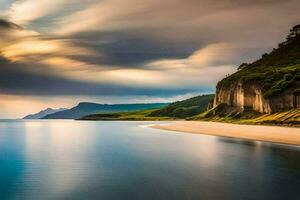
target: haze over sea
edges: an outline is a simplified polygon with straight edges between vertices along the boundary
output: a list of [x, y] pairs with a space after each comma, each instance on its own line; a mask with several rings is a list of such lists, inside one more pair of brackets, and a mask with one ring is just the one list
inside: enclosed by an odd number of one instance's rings
[[1, 120], [0, 125], [0, 199], [23, 199], [27, 200], [38, 199], [67, 199], [142, 200], [191, 200], [208, 199], [213, 200], [252, 199], [297, 199], [300, 195], [300, 147], [295, 147], [268, 143], [229, 139], [220, 137], [172, 132], [148, 128], [146, 125], [163, 123], [165, 122], [88, 122], [65, 120], [30, 120]]

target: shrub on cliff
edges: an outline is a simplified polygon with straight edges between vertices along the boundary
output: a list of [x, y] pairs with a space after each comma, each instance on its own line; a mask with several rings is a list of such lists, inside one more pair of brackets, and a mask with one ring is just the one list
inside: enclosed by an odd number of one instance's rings
[[281, 89], [272, 89], [268, 90], [267, 92], [265, 92], [263, 96], [264, 96], [264, 98], [268, 99], [281, 93]]
[[288, 81], [293, 79], [295, 77], [291, 74], [289, 73], [284, 75], [284, 80]]
[[294, 90], [293, 93], [294, 94], [298, 94], [299, 96], [300, 92], [300, 88], [298, 88]]
[[294, 76], [292, 74], [288, 73], [289, 74], [285, 74], [283, 79], [276, 82], [275, 83], [271, 88], [264, 93], [264, 98], [266, 98], [267, 99], [280, 94], [281, 93], [286, 89], [293, 84], [295, 80], [294, 81]]

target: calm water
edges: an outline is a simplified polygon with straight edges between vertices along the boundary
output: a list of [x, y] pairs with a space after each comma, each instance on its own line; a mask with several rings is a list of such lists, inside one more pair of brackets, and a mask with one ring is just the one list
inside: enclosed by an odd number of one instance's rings
[[209, 136], [188, 134], [164, 131], [147, 128], [143, 125], [152, 124], [147, 122], [87, 122], [60, 120], [62, 121], [0, 121], [0, 199], [23, 199], [27, 200], [56, 199], [145, 200], [208, 200], [280, 199], [300, 199], [300, 152], [299, 148], [262, 143], [241, 141]]

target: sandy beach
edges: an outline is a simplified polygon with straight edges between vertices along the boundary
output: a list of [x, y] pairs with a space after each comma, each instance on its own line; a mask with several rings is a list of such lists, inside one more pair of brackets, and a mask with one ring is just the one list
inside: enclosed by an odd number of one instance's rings
[[173, 122], [169, 124], [156, 125], [150, 126], [153, 128], [172, 131], [183, 132], [198, 134], [202, 134], [218, 136], [235, 138], [251, 140], [262, 141], [284, 144], [295, 145], [300, 145], [300, 128], [283, 127], [273, 126], [249, 125], [240, 125], [227, 123], [209, 122], [182, 121], [177, 122]]

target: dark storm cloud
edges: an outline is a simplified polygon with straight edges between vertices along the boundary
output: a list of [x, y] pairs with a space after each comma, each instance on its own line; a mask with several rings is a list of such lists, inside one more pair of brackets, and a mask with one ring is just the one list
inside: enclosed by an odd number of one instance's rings
[[[104, 53], [104, 56], [95, 60], [91, 59], [92, 63], [98, 63], [110, 65], [138, 67], [142, 68], [145, 63], [155, 60], [164, 59], [175, 59], [186, 58], [199, 48], [199, 46], [206, 46], [197, 41], [197, 43], [193, 42], [188, 43], [186, 42], [176, 42], [167, 40], [163, 42], [156, 41], [151, 38], [144, 37], [133, 34], [129, 32], [124, 33], [120, 32], [120, 33], [109, 32], [107, 33], [99, 33], [80, 35], [75, 37], [79, 42], [81, 41], [80, 45], [85, 46], [94, 50], [100, 53]], [[93, 38], [93, 42], [91, 42], [91, 38]]]
[[21, 27], [13, 23], [3, 19], [0, 19], [0, 29], [22, 29]]
[[79, 95], [104, 96], [102, 95], [116, 96], [145, 95], [165, 97], [181, 94], [184, 94], [194, 92], [208, 92], [213, 89], [208, 87], [207, 88], [197, 89], [190, 88], [184, 89], [150, 89], [140, 88], [121, 86], [117, 86], [106, 84], [96, 84], [64, 79], [65, 78], [54, 77], [43, 75], [36, 75], [22, 70], [23, 66], [18, 64], [12, 63], [4, 59], [0, 59], [0, 94], [38, 95]]

